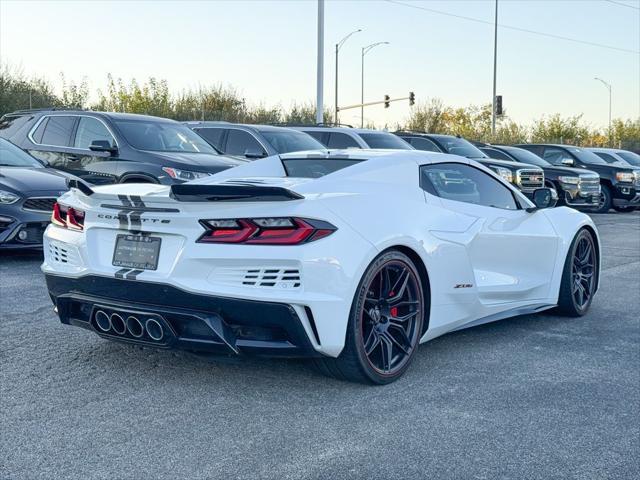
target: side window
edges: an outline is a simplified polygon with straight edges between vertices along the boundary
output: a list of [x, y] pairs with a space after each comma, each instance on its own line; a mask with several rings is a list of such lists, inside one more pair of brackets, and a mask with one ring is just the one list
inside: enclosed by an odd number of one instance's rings
[[44, 145], [57, 146], [69, 146], [71, 138], [71, 134], [77, 117], [69, 116], [50, 116], [44, 129], [40, 143]]
[[210, 144], [219, 150], [222, 150], [222, 141], [224, 132], [224, 128], [200, 128], [194, 130], [202, 137]]
[[45, 117], [40, 123], [32, 135], [33, 140], [37, 143], [42, 143], [42, 139], [44, 132], [45, 129], [49, 119], [49, 117]]
[[311, 136], [319, 142], [325, 146], [327, 146], [327, 136], [328, 136], [327, 132], [313, 130], [315, 131], [305, 131], [303, 132]]
[[75, 148], [88, 149], [92, 142], [98, 140], [107, 140], [111, 146], [115, 146], [115, 140], [102, 122], [92, 117], [80, 117], [75, 137], [74, 146]]
[[601, 152], [593, 152], [600, 157], [608, 163], [616, 163], [618, 160], [613, 156], [607, 153]]
[[238, 155], [243, 156], [248, 151], [255, 152], [259, 152], [266, 154], [263, 147], [259, 143], [252, 135], [244, 131], [235, 129], [230, 129], [228, 135], [225, 153], [232, 155]]
[[423, 138], [413, 137], [401, 137], [410, 143], [414, 147], [418, 150], [425, 151], [436, 152], [440, 153], [441, 151], [431, 140]]
[[335, 132], [330, 132], [329, 139], [327, 145], [328, 148], [339, 149], [356, 148], [360, 148], [356, 140], [355, 140], [347, 134]]
[[510, 161], [514, 161], [510, 156], [506, 154], [499, 150], [492, 148], [480, 148], [480, 150], [491, 158], [496, 159]]
[[543, 158], [549, 162], [555, 165], [562, 165], [562, 160], [569, 160], [573, 161], [573, 157], [569, 153], [562, 149], [553, 147], [546, 147], [544, 151]]
[[420, 180], [421, 188], [444, 199], [496, 208], [511, 210], [517, 210], [518, 206], [511, 191], [494, 178], [482, 171], [467, 165], [456, 163], [438, 163], [421, 167]]

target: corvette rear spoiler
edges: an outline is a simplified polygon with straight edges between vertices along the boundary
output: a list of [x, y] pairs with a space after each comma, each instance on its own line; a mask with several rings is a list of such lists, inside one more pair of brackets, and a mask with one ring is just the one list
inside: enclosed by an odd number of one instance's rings
[[287, 201], [303, 199], [304, 196], [282, 187], [271, 186], [239, 185], [223, 185], [219, 184], [215, 185], [195, 184], [177, 184], [171, 186], [171, 192], [170, 196], [177, 201], [186, 202], [246, 202]]
[[69, 189], [74, 188], [80, 190], [83, 194], [87, 196], [91, 196], [94, 192], [88, 184], [79, 179], [68, 178], [66, 181], [66, 184]]

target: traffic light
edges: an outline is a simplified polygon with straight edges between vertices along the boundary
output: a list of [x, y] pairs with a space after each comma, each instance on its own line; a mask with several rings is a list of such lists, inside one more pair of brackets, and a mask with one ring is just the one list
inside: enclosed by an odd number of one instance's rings
[[384, 108], [389, 108], [390, 104], [390, 97], [389, 95], [385, 95], [384, 98]]
[[409, 92], [409, 105], [412, 106], [415, 104], [415, 96], [414, 92]]
[[496, 114], [497, 116], [501, 116], [503, 114], [502, 97], [501, 95], [497, 95], [496, 98]]

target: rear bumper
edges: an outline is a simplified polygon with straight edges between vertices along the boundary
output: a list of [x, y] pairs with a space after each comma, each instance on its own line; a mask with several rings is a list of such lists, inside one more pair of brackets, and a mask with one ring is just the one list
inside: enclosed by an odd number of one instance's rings
[[[218, 354], [246, 355], [259, 355], [275, 357], [307, 357], [322, 356], [314, 348], [295, 309], [288, 304], [239, 299], [190, 293], [167, 284], [154, 283], [89, 275], [76, 278], [45, 274], [48, 289], [62, 323], [86, 328], [107, 339], [152, 346]], [[129, 317], [135, 317], [144, 325], [150, 318], [161, 324], [163, 334], [161, 339], [154, 339], [146, 331], [139, 335], [133, 335], [131, 329], [122, 333], [119, 328], [100, 328], [96, 320], [96, 314], [102, 310], [107, 316], [118, 315], [126, 322]], [[317, 332], [310, 314], [305, 320], [311, 323], [312, 331]]]

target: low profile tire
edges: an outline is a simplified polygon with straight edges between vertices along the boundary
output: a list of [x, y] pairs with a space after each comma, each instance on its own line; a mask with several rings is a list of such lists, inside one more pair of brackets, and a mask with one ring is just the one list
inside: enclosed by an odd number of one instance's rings
[[354, 297], [349, 317], [344, 349], [338, 358], [323, 358], [313, 360], [316, 366], [323, 374], [343, 380], [372, 384], [388, 384], [402, 376], [409, 366], [415, 354], [421, 336], [425, 311], [425, 296], [419, 274], [412, 260], [401, 252], [392, 250], [382, 254], [373, 261], [364, 273]]
[[590, 230], [582, 229], [578, 233], [570, 246], [564, 266], [559, 295], [557, 312], [563, 315], [577, 317], [586, 314], [591, 304], [595, 291], [598, 274], [598, 254], [595, 240]]
[[613, 209], [618, 212], [622, 213], [626, 213], [634, 211], [637, 208], [635, 207], [624, 207], [614, 206]]
[[607, 213], [611, 209], [612, 205], [612, 198], [610, 188], [606, 185], [601, 185], [601, 192], [598, 206], [593, 211], [596, 213]]

